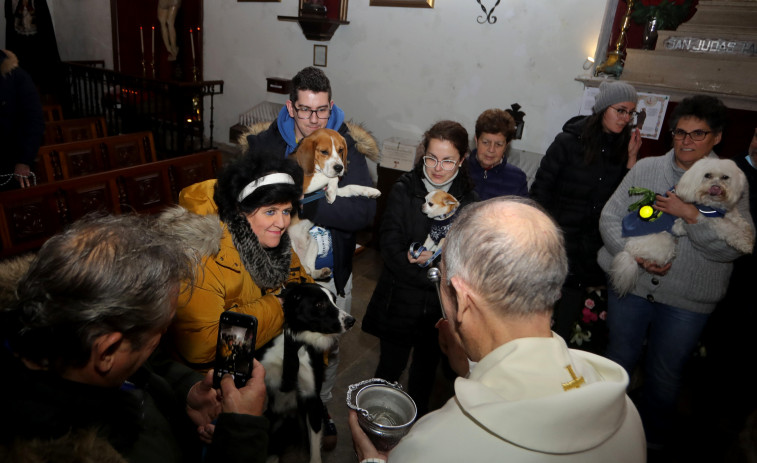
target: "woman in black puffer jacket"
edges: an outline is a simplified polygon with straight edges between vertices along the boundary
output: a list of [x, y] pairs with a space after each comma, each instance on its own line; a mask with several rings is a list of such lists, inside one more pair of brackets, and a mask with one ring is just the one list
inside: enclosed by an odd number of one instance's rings
[[446, 190], [457, 199], [462, 207], [478, 199], [467, 169], [468, 133], [458, 122], [440, 121], [430, 128], [423, 137], [425, 155], [418, 160], [413, 171], [403, 174], [392, 187], [380, 229], [380, 248], [384, 263], [383, 270], [368, 307], [362, 325], [363, 330], [380, 338], [380, 359], [375, 376], [390, 381], [397, 381], [405, 368], [412, 348], [413, 358], [409, 373], [409, 392], [418, 406], [418, 417], [427, 412], [429, 398], [433, 387], [440, 356], [436, 323], [442, 316], [439, 300], [434, 287], [426, 277], [429, 266], [421, 267], [433, 254], [426, 250], [416, 259], [409, 254], [410, 245], [415, 242], [423, 243], [430, 230], [430, 221], [421, 209], [429, 192], [438, 189]]
[[[602, 83], [591, 116], [577, 116], [568, 120], [543, 157], [529, 194], [549, 212], [564, 232], [570, 269], [561, 300], [556, 303], [553, 329], [570, 343], [578, 320], [587, 298], [587, 289], [603, 289], [606, 285], [605, 274], [596, 262], [597, 254], [602, 245], [598, 222], [603, 207], [630, 168], [635, 164], [641, 143], [640, 130], [631, 127], [638, 97], [635, 90], [630, 84], [615, 81]], [[597, 346], [596, 335], [593, 346], [587, 349], [601, 354], [604, 346]]]

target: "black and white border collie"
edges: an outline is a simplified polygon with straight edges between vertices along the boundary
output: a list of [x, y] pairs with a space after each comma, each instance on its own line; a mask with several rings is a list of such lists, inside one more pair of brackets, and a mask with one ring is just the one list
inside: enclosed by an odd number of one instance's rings
[[310, 463], [320, 463], [323, 420], [323, 405], [320, 399], [324, 368], [324, 352], [335, 344], [339, 336], [351, 328], [355, 324], [355, 319], [335, 305], [335, 295], [322, 286], [312, 283], [290, 284], [282, 291], [284, 319], [283, 333], [257, 351], [256, 356], [265, 368], [265, 380], [269, 396], [268, 415], [272, 421], [271, 454], [277, 454], [285, 449], [276, 443], [291, 444], [299, 436], [277, 435], [277, 430], [286, 433], [286, 428], [281, 425], [286, 418], [295, 415], [298, 423], [305, 420], [308, 432]]

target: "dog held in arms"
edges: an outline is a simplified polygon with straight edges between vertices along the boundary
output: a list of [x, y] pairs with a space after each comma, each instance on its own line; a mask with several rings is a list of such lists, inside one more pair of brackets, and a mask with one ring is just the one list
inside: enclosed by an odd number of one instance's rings
[[[744, 192], [747, 182], [744, 174], [733, 161], [707, 158], [698, 161], [682, 176], [674, 192], [685, 202], [695, 204], [700, 210], [698, 221], [710, 220], [719, 237], [732, 247], [744, 253], [752, 253], [755, 238], [754, 229], [735, 207]], [[687, 234], [682, 219], [678, 218], [674, 222], [671, 232], [666, 231], [628, 238], [623, 251], [617, 254], [613, 260], [610, 271], [611, 283], [621, 297], [635, 286], [637, 278], [641, 271], [636, 259], [640, 258], [664, 266], [675, 258], [676, 238]], [[709, 216], [713, 210], [723, 212]]]
[[[345, 197], [362, 196], [373, 198], [380, 196], [380, 191], [374, 188], [358, 185], [347, 185], [339, 188], [338, 183], [347, 168], [347, 145], [345, 139], [336, 131], [326, 128], [317, 130], [301, 141], [296, 151], [291, 154], [303, 169], [304, 174], [303, 190], [304, 194], [312, 193], [323, 189], [328, 202], [333, 203], [338, 196]], [[288, 232], [295, 250], [300, 259], [305, 271], [315, 279], [329, 278], [332, 269], [326, 268], [315, 270], [315, 264], [318, 254], [318, 244], [308, 231], [315, 225], [309, 220], [293, 216]]]
[[272, 424], [272, 433], [269, 454], [274, 455], [280, 453], [294, 440], [289, 427], [284, 427], [284, 423], [295, 421], [301, 430], [301, 422], [305, 420], [309, 442], [310, 463], [321, 463], [321, 441], [323, 430], [323, 406], [320, 396], [324, 367], [324, 352], [332, 347], [340, 336], [354, 325], [355, 319], [335, 305], [335, 295], [316, 283], [288, 284], [282, 291], [284, 319], [283, 333], [257, 351], [256, 356], [265, 368], [266, 373], [265, 380], [269, 395], [268, 414]]
[[454, 196], [442, 190], [435, 190], [428, 193], [425, 198], [425, 202], [422, 207], [422, 212], [427, 215], [432, 222], [431, 229], [423, 245], [424, 249], [434, 252], [442, 248], [447, 232], [451, 226], [452, 218], [460, 204]]

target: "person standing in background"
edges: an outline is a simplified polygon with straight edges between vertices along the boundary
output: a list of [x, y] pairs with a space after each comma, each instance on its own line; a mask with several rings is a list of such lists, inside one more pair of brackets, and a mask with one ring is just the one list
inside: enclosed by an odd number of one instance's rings
[[639, 129], [632, 126], [638, 97], [634, 86], [618, 81], [607, 81], [600, 85], [591, 116], [576, 116], [566, 122], [562, 133], [558, 134], [543, 158], [530, 190], [530, 196], [543, 206], [564, 231], [569, 264], [569, 273], [560, 298], [555, 308], [553, 329], [573, 347], [578, 347], [602, 354], [606, 340], [606, 330], [602, 318], [597, 318], [590, 341], [581, 335], [578, 320], [583, 320], [583, 310], [594, 310], [599, 313], [606, 304], [606, 277], [596, 261], [602, 242], [599, 230], [599, 220], [602, 209], [628, 171], [636, 162], [642, 141]]
[[0, 50], [0, 139], [4, 145], [0, 159], [0, 191], [18, 188], [26, 188], [35, 184], [34, 174], [31, 170], [43, 139], [44, 121], [39, 95], [28, 73], [19, 67], [19, 61], [13, 53], [7, 50]]
[[505, 111], [498, 109], [489, 109], [480, 114], [476, 122], [474, 139], [476, 147], [468, 158], [469, 171], [480, 200], [484, 200], [497, 196], [507, 195], [528, 196], [527, 177], [521, 169], [507, 162], [506, 154], [510, 144], [516, 132], [516, 124], [512, 116]]
[[[348, 151], [345, 172], [338, 184], [340, 188], [349, 185], [373, 186], [366, 160], [360, 149], [360, 143], [367, 133], [363, 130], [360, 134], [354, 124], [348, 127], [343, 110], [334, 103], [329, 79], [322, 70], [311, 66], [303, 69], [293, 77], [290, 98], [277, 117], [265, 131], [247, 136], [245, 141], [253, 153], [262, 150], [287, 156], [294, 152], [301, 140], [321, 128], [328, 128], [339, 132], [346, 140]], [[337, 303], [346, 313], [351, 313], [352, 291], [352, 262], [357, 242], [357, 232], [372, 225], [376, 209], [376, 200], [364, 197], [344, 197], [331, 204], [323, 197], [316, 199], [318, 192], [306, 196], [302, 203], [301, 216], [316, 224], [310, 231], [324, 251], [316, 262], [317, 268], [328, 267], [332, 268], [332, 277], [327, 281], [318, 282], [337, 295]], [[338, 367], [338, 345], [330, 351], [321, 392], [321, 399], [325, 405], [331, 400]], [[325, 410], [324, 449], [331, 450], [336, 446], [337, 430], [327, 410]], [[322, 262], [330, 262], [330, 265], [318, 265]]]

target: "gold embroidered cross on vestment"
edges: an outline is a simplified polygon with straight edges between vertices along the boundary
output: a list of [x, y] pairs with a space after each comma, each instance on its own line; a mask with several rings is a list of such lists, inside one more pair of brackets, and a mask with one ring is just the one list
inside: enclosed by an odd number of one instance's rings
[[583, 376], [577, 377], [573, 370], [571, 364], [565, 367], [568, 371], [572, 379], [572, 380], [562, 384], [564, 391], [571, 389], [578, 388], [586, 382]]

